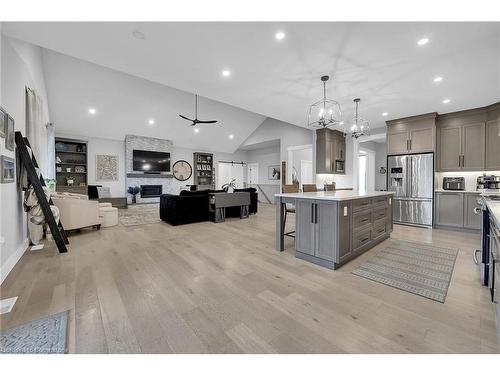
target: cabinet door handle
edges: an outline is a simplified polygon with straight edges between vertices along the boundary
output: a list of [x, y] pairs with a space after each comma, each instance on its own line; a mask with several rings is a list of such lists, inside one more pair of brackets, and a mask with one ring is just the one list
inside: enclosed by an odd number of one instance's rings
[[461, 167], [461, 156], [460, 154], [458, 160], [459, 158], [459, 167]]
[[409, 141], [407, 138], [407, 151], [409, 151]]
[[412, 141], [410, 138], [409, 143], [409, 149], [411, 152], [412, 146]]
[[363, 239], [359, 242], [362, 243], [366, 241], [369, 240], [369, 237], [367, 237]]
[[311, 206], [311, 223], [315, 224], [314, 223], [314, 203], [312, 203]]
[[315, 222], [317, 225], [318, 221], [318, 204], [315, 204]]

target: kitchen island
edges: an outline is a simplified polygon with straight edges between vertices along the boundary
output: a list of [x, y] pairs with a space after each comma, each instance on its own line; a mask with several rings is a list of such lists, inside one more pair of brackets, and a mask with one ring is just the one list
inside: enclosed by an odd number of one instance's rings
[[380, 191], [362, 192], [354, 191], [341, 191], [275, 194], [276, 210], [276, 248], [279, 252], [284, 250], [285, 222], [285, 205], [295, 206], [295, 257], [332, 269], [335, 269], [390, 237], [393, 228], [392, 209], [393, 193]]

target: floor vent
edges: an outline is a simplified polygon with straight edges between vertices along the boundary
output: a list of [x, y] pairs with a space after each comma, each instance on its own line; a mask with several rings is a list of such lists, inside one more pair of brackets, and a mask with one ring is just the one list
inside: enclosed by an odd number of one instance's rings
[[14, 306], [18, 298], [17, 296], [15, 297], [9, 298], [1, 300], [0, 301], [0, 314], [5, 314], [10, 312]]

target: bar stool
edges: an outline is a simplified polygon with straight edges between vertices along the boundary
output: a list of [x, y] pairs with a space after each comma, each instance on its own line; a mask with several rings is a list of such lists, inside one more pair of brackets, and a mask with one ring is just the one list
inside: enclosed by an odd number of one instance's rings
[[314, 184], [303, 184], [303, 192], [317, 192], [318, 190], [316, 185]]
[[[295, 209], [295, 205], [289, 203], [285, 203], [285, 212], [283, 226], [283, 232], [285, 236], [289, 236], [290, 237], [295, 238], [295, 231], [291, 231], [287, 233], [285, 233], [287, 214], [291, 213], [295, 214], [296, 210]], [[299, 191], [299, 186], [295, 184], [289, 184], [287, 185], [283, 185], [283, 193], [298, 193]]]
[[324, 191], [334, 191], [336, 190], [336, 186], [335, 182], [330, 183], [332, 184], [325, 184], [324, 187]]

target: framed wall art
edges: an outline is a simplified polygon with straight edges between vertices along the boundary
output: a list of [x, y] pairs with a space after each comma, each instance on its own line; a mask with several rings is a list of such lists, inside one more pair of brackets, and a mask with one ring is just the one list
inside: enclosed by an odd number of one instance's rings
[[14, 182], [15, 178], [15, 162], [13, 158], [4, 155], [0, 155], [0, 183], [10, 183]]
[[96, 155], [96, 181], [118, 181], [118, 156], [114, 155]]
[[268, 166], [268, 179], [271, 180], [280, 180], [280, 166], [278, 165], [274, 165], [276, 166]]
[[1, 138], [5, 138], [6, 134], [7, 113], [0, 107], [0, 136]]
[[5, 130], [6, 135], [5, 140], [5, 148], [11, 151], [14, 151], [15, 145], [14, 123], [14, 119], [11, 116], [7, 115], [6, 132]]

